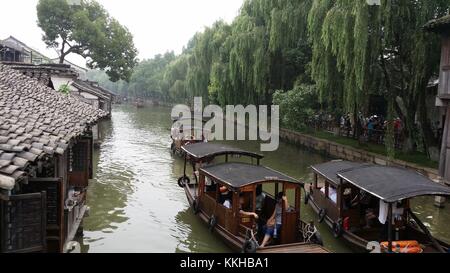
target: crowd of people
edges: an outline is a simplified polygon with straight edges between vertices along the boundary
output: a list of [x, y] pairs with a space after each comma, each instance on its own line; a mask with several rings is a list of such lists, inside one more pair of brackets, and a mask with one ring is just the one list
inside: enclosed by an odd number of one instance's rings
[[[388, 128], [388, 121], [381, 115], [373, 115], [369, 117], [366, 117], [360, 112], [355, 120], [354, 114], [349, 113], [336, 117], [335, 115], [323, 113], [318, 113], [308, 121], [308, 126], [317, 130], [323, 130], [333, 132], [338, 128], [338, 132], [340, 136], [344, 136], [350, 138], [360, 137], [360, 141], [376, 143], [377, 144], [384, 144], [385, 140], [386, 132]], [[404, 125], [400, 118], [396, 118], [394, 121], [394, 128], [395, 148], [401, 148], [403, 140]]]
[[[360, 128], [361, 132], [360, 137], [366, 142], [372, 142], [378, 144], [384, 144], [385, 140], [386, 132], [388, 128], [388, 121], [382, 116], [374, 115], [370, 117], [365, 117], [360, 114], [358, 118]], [[340, 120], [340, 135], [348, 137], [353, 137], [356, 129], [355, 123], [352, 120], [352, 116], [348, 114], [341, 117]], [[403, 132], [404, 127], [401, 119], [397, 117], [394, 121], [394, 130], [395, 148], [401, 148]]]

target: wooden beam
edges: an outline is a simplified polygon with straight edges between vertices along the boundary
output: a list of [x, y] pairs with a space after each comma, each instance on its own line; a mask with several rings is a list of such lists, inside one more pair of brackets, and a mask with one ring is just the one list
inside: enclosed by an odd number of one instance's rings
[[54, 183], [58, 182], [61, 182], [62, 180], [62, 178], [29, 178], [29, 182], [56, 182]]
[[441, 153], [440, 158], [439, 172], [440, 176], [441, 176], [448, 181], [450, 181], [450, 169], [449, 165], [450, 161], [446, 161], [449, 159], [448, 151], [449, 153], [450, 141], [450, 132], [449, 134], [450, 126], [450, 106], [448, 106], [446, 116], [443, 134], [442, 141]]
[[392, 225], [393, 217], [393, 207], [392, 203], [389, 203], [388, 214], [388, 224], [388, 253], [390, 253], [392, 252], [393, 244], [393, 223]]

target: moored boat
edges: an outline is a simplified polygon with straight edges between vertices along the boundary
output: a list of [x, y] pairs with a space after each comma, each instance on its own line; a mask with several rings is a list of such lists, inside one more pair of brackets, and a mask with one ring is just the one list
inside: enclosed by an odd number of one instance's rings
[[345, 161], [332, 161], [327, 163], [311, 166], [314, 173], [314, 181], [311, 185], [305, 199], [319, 216], [319, 221], [327, 224], [336, 238], [342, 238], [360, 251], [412, 253], [448, 252], [450, 245], [434, 237], [427, 228], [414, 213], [411, 208], [411, 199], [422, 196], [450, 196], [450, 188], [439, 184], [418, 173], [401, 168], [357, 163]]
[[[185, 175], [179, 179], [179, 185], [184, 188], [189, 202], [197, 216], [235, 252], [256, 253], [327, 253], [328, 251], [320, 245], [321, 241], [319, 233], [313, 223], [306, 223], [300, 220], [300, 211], [302, 183], [284, 174], [260, 165], [261, 155], [219, 144], [199, 143], [182, 147], [185, 152]], [[186, 173], [186, 167], [188, 163], [192, 163], [195, 180], [192, 184]], [[225, 157], [224, 162], [218, 161], [221, 156]], [[238, 162], [230, 162], [230, 160], [239, 158]], [[246, 159], [253, 162], [242, 162]], [[293, 199], [291, 204], [288, 197]]]
[[137, 100], [133, 103], [136, 108], [144, 108], [145, 105], [144, 100], [140, 99]]
[[184, 156], [184, 152], [182, 149], [183, 146], [197, 143], [208, 142], [210, 137], [210, 132], [204, 129], [203, 127], [206, 121], [202, 119], [190, 118], [179, 118], [175, 119], [171, 119], [173, 123], [171, 131], [171, 140], [172, 138], [171, 149], [172, 153], [179, 156]]

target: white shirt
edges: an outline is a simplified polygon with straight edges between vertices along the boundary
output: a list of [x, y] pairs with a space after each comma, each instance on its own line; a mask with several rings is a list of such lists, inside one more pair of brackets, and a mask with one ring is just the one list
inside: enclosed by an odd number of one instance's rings
[[380, 223], [384, 225], [385, 224], [386, 224], [387, 219], [388, 215], [389, 207], [388, 203], [386, 203], [382, 200], [380, 200], [379, 218], [378, 218]]
[[[337, 203], [337, 194], [336, 189], [335, 189], [331, 187], [329, 187], [329, 191], [328, 196], [329, 198], [332, 202]], [[325, 194], [325, 188], [324, 186], [321, 190], [322, 193]]]
[[231, 202], [230, 200], [226, 200], [223, 205], [225, 207], [228, 209], [231, 209], [231, 205], [232, 207]]
[[212, 186], [212, 180], [210, 178], [206, 177], [205, 178], [205, 185], [208, 186]]
[[331, 187], [329, 187], [329, 197], [332, 202], [337, 203], [337, 193], [336, 189], [335, 189]]
[[[389, 211], [389, 207], [388, 203], [383, 202], [385, 201], [380, 200], [380, 205], [379, 220], [382, 225], [386, 224]], [[404, 209], [403, 207], [397, 208], [397, 206], [393, 206], [392, 211], [392, 217], [393, 215], [392, 223], [395, 224], [395, 220], [397, 219], [401, 219], [404, 213]]]

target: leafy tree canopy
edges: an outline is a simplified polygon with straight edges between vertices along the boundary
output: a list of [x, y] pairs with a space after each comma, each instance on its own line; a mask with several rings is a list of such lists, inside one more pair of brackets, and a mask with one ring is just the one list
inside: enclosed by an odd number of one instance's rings
[[111, 80], [115, 82], [121, 79], [128, 81], [132, 74], [133, 68], [136, 63], [137, 51], [133, 42], [133, 37], [127, 28], [121, 25], [116, 19], [112, 18], [104, 8], [94, 0], [82, 0], [77, 4], [72, 4], [65, 0], [40, 0], [37, 6], [38, 22], [39, 27], [44, 31], [43, 39], [47, 46], [58, 50], [60, 57], [60, 63], [63, 63], [66, 57], [71, 53], [80, 55], [86, 58], [88, 67], [105, 70]]

